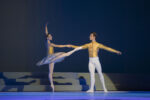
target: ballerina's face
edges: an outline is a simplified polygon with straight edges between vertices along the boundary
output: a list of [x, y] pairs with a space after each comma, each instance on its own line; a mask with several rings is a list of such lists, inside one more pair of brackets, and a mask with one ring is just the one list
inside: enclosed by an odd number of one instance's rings
[[52, 40], [52, 35], [50, 33], [47, 38], [48, 40]]

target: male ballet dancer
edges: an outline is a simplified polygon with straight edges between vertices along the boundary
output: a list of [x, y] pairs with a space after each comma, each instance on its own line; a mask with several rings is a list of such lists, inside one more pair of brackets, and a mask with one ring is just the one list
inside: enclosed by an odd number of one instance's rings
[[[102, 84], [102, 86], [104, 90], [104, 92], [107, 92], [107, 89], [105, 85], [104, 78], [102, 72], [102, 70], [100, 62], [98, 57], [98, 53], [99, 49], [103, 49], [111, 52], [116, 53], [120, 55], [121, 55], [121, 52], [106, 46], [100, 43], [96, 42], [96, 36], [97, 36], [96, 32], [92, 32], [90, 35], [90, 38], [91, 42], [82, 46], [79, 47], [82, 47], [79, 49], [87, 49], [88, 47], [89, 55], [89, 69], [91, 81], [90, 88], [87, 92], [94, 92], [95, 78], [95, 69], [97, 70], [100, 80]], [[80, 46], [71, 45], [68, 46], [74, 48], [76, 48]]]

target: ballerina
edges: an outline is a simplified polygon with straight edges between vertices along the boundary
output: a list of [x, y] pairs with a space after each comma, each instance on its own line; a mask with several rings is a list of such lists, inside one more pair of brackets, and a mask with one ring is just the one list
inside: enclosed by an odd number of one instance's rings
[[80, 50], [82, 48], [77, 48], [68, 52], [67, 53], [63, 52], [54, 53], [54, 47], [58, 47], [61, 48], [65, 47], [69, 47], [69, 45], [57, 45], [53, 43], [51, 43], [52, 39], [52, 35], [48, 33], [48, 32], [47, 23], [45, 26], [45, 31], [47, 40], [48, 54], [47, 52], [48, 56], [44, 58], [36, 64], [38, 65], [36, 66], [40, 66], [45, 64], [49, 64], [49, 73], [48, 77], [49, 75], [49, 79], [52, 89], [53, 93], [54, 91], [54, 87], [53, 78], [54, 64], [58, 62], [62, 62], [60, 61], [64, 60], [65, 57], [69, 56], [76, 51]]
[[[48, 31], [47, 24], [46, 22], [45, 28], [46, 40], [48, 50], [47, 48], [47, 55], [49, 55], [37, 63], [38, 66], [46, 64], [49, 64], [49, 73], [48, 77], [49, 75], [49, 79], [52, 89], [52, 91], [54, 91], [53, 76], [54, 67], [54, 63], [50, 63], [46, 62], [49, 60], [47, 59], [51, 60], [49, 58], [53, 57], [54, 55], [54, 47], [59, 47], [60, 48], [67, 47], [67, 45], [57, 45], [53, 43], [50, 42], [53, 40], [52, 36]], [[58, 55], [62, 54], [63, 53], [59, 53], [55, 54], [55, 56]]]

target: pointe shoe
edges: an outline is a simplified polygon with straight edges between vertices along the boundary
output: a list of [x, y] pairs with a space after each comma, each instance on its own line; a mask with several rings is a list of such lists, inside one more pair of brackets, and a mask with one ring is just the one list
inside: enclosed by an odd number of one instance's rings
[[93, 90], [89, 90], [85, 92], [89, 93], [93, 93], [95, 91]]
[[81, 47], [79, 47], [74, 50], [79, 50], [83, 48]]
[[104, 89], [104, 92], [107, 93], [108, 92], [107, 89]]
[[54, 93], [54, 85], [51, 85], [52, 90]]

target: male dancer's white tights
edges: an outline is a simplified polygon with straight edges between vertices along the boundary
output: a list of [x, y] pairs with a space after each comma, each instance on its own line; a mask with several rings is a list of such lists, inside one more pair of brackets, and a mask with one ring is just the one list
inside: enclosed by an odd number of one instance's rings
[[101, 63], [100, 65], [99, 58], [97, 57], [90, 57], [89, 60], [89, 69], [91, 81], [90, 87], [89, 91], [94, 91], [95, 79], [95, 68], [97, 70], [100, 80], [102, 84], [102, 86], [105, 92], [107, 92], [107, 90], [105, 86], [104, 78], [102, 72]]

